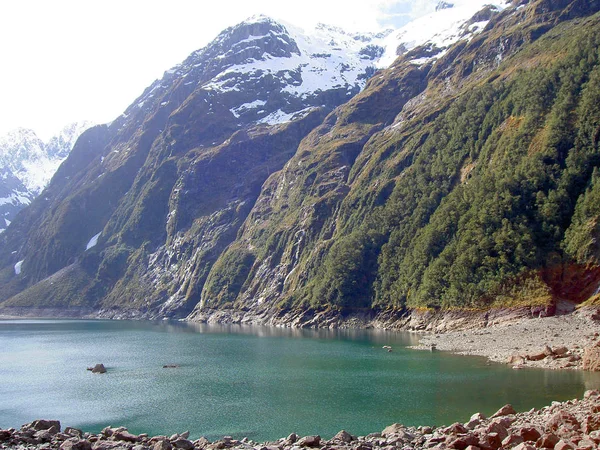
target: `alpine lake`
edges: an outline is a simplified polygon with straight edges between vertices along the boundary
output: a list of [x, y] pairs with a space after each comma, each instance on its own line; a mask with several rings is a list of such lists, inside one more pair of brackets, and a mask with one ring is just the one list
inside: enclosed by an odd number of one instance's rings
[[[581, 396], [585, 390], [600, 387], [600, 375], [577, 371], [514, 370], [502, 364], [493, 364], [482, 358], [407, 349], [418, 342], [418, 334], [368, 330], [306, 330], [241, 326], [221, 326], [174, 322], [151, 322], [82, 320], [0, 320], [0, 428], [18, 427], [36, 419], [59, 419], [63, 426], [74, 426], [90, 432], [98, 432], [105, 426], [125, 426], [133, 433], [164, 434], [169, 435], [190, 430], [192, 440], [204, 435], [212, 441], [226, 435], [258, 441], [273, 440], [295, 432], [301, 435], [318, 434], [327, 439], [342, 429], [356, 435], [366, 435], [397, 422], [407, 425], [441, 425], [467, 421], [475, 411], [489, 415], [508, 402], [520, 412]], [[101, 362], [107, 367], [107, 374], [93, 374], [85, 369]], [[391, 353], [382, 348], [384, 344], [392, 347]]]

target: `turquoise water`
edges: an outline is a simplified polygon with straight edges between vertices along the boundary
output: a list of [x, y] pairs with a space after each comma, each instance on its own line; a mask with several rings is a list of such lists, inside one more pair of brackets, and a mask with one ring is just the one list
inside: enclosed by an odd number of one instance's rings
[[[546, 405], [552, 401], [580, 397], [585, 389], [600, 387], [600, 377], [580, 372], [529, 370], [513, 370], [503, 365], [489, 364], [483, 359], [409, 350], [403, 347], [417, 343], [412, 334], [369, 331], [312, 331], [233, 326], [229, 327], [170, 323], [103, 321], [20, 321], [0, 321], [0, 428], [16, 427], [38, 418], [59, 419], [64, 424], [96, 432], [108, 425], [128, 427], [133, 433], [168, 434], [189, 430], [193, 439], [202, 435], [212, 439], [227, 435], [263, 441], [286, 436], [292, 431], [301, 435], [319, 434], [327, 439], [343, 428], [356, 435], [379, 431], [395, 421], [409, 425], [438, 425], [467, 420], [473, 412], [492, 413], [505, 403], [512, 403], [519, 411]], [[103, 362], [109, 371], [103, 375], [94, 375], [85, 368]], [[178, 369], [162, 369], [164, 364], [178, 364]], [[382, 345], [391, 345], [395, 351], [389, 353], [382, 349]]]

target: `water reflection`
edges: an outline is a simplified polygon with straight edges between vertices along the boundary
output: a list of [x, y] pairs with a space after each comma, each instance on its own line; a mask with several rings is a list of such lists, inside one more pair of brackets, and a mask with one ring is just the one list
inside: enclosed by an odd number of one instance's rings
[[222, 325], [179, 321], [175, 322], [167, 321], [155, 322], [158, 327], [168, 332], [192, 332], [205, 334], [218, 333], [237, 334], [267, 338], [279, 337], [288, 338], [301, 338], [329, 340], [334, 339], [357, 340], [368, 340], [374, 344], [388, 345], [393, 344], [405, 346], [418, 345], [419, 338], [417, 333], [376, 329], [313, 329], [282, 327], [275, 327], [241, 324], [230, 324]]
[[405, 346], [418, 345], [418, 334], [409, 332], [402, 332], [373, 329], [308, 329], [285, 327], [275, 327], [241, 324], [211, 324], [180, 321], [161, 320], [157, 321], [141, 321], [89, 320], [32, 319], [31, 319], [0, 320], [0, 327], [5, 330], [11, 329], [15, 330], [24, 329], [53, 330], [51, 329], [64, 330], [65, 326], [75, 331], [86, 330], [121, 331], [124, 326], [131, 330], [151, 330], [172, 333], [233, 334], [252, 336], [264, 338], [303, 338], [329, 340], [333, 339], [356, 340], [367, 340], [376, 345], [388, 345], [393, 344]]

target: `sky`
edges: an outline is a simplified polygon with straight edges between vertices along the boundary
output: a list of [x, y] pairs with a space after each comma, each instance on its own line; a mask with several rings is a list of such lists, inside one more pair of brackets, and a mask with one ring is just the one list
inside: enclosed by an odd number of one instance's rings
[[81, 120], [105, 123], [115, 119], [156, 79], [161, 78], [165, 70], [184, 60], [190, 53], [206, 45], [224, 29], [234, 25], [255, 14], [263, 14], [306, 28], [320, 22], [338, 26], [350, 31], [374, 31], [401, 26], [410, 19], [430, 11], [436, 2], [432, 0], [373, 0], [358, 2], [343, 0], [303, 0], [297, 3], [278, 0], [30, 0], [0, 1], [0, 136], [17, 127], [31, 128], [43, 139], [47, 139], [71, 122]]

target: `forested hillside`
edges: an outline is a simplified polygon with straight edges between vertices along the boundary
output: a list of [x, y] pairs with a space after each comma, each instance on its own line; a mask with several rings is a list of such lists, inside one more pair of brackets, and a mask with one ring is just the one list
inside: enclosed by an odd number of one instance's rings
[[[577, 303], [594, 302], [600, 283], [599, 209], [600, 189], [600, 1], [534, 0], [515, 2], [504, 10], [485, 8], [460, 29], [484, 23], [483, 32], [469, 34], [442, 52], [430, 43], [402, 53], [390, 68], [374, 72], [370, 68], [343, 87], [290, 97], [290, 87], [274, 87], [273, 74], [235, 78], [245, 90], [231, 89], [229, 78], [215, 92], [214, 57], [230, 37], [242, 38], [257, 31], [236, 29], [193, 58], [205, 58], [196, 90], [188, 87], [185, 70], [197, 70], [193, 60], [149, 90], [115, 124], [86, 133], [46, 191], [47, 203], [36, 201], [5, 232], [0, 253], [1, 308], [22, 314], [34, 307], [107, 317], [184, 317], [202, 321], [213, 312], [229, 311], [268, 318], [294, 311], [368, 312], [550, 305], [563, 298]], [[265, 34], [264, 51], [277, 58], [289, 58], [301, 52], [289, 36], [276, 48], [270, 36], [286, 33], [283, 27], [268, 21], [256, 29]], [[257, 122], [256, 114], [286, 115], [287, 120]], [[359, 94], [360, 81], [371, 77]], [[299, 82], [288, 74], [290, 86]], [[265, 85], [275, 90], [265, 96]]]
[[[220, 258], [205, 287], [203, 307], [251, 307], [258, 298], [277, 300], [282, 308], [298, 306], [353, 308], [479, 307], [546, 304], [565, 294], [578, 302], [591, 295], [598, 285], [596, 234], [598, 208], [593, 207], [599, 159], [600, 116], [599, 17], [566, 21], [549, 30], [549, 24], [565, 14], [544, 12], [549, 2], [535, 2], [511, 16], [501, 17], [478, 38], [461, 44], [434, 65], [408, 68], [401, 60], [388, 72], [375, 77], [365, 92], [341, 108], [305, 140], [285, 170], [269, 179], [238, 241]], [[388, 123], [383, 130], [373, 133], [374, 126]], [[405, 106], [401, 100], [404, 94], [412, 100]]]

